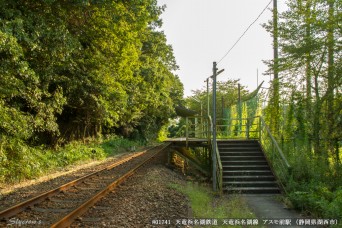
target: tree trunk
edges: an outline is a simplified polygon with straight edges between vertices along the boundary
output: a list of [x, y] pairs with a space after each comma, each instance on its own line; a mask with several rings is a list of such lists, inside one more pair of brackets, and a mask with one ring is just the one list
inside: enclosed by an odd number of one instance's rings
[[319, 92], [319, 88], [318, 75], [315, 75], [314, 79], [315, 85], [314, 92], [315, 90], [315, 97], [316, 99], [314, 108], [313, 127], [313, 136], [314, 150], [315, 154], [320, 156], [322, 152], [321, 150], [320, 141], [320, 128], [321, 130], [320, 121], [320, 116], [321, 104], [321, 100]]
[[330, 150], [333, 154], [334, 148], [334, 127], [335, 123], [334, 114], [334, 86], [335, 82], [334, 75], [335, 77], [334, 68], [334, 43], [335, 45], [334, 36], [334, 0], [328, 0], [329, 9], [328, 12], [328, 23], [327, 27], [328, 31], [327, 39], [328, 39], [327, 45], [328, 49], [328, 70], [327, 74], [328, 78], [327, 99], [327, 133], [327, 137], [329, 137], [328, 144], [329, 152]]
[[312, 101], [311, 82], [312, 78], [311, 73], [312, 75], [311, 64], [311, 38], [312, 40], [311, 33], [311, 25], [310, 21], [311, 15], [311, 6], [310, 1], [306, 1], [305, 26], [305, 39], [307, 52], [305, 57], [306, 65], [305, 71], [306, 81], [306, 118], [308, 122], [308, 126], [306, 130], [307, 140], [307, 151], [310, 157], [311, 151], [311, 145], [312, 129], [311, 125], [312, 121]]
[[274, 57], [274, 71], [273, 92], [273, 102], [271, 102], [272, 107], [271, 110], [273, 110], [271, 116], [272, 114], [271, 120], [275, 121], [274, 122], [271, 127], [273, 130], [274, 135], [277, 137], [279, 136], [279, 132], [280, 108], [279, 102], [280, 98], [279, 93], [279, 75], [278, 77], [279, 70], [278, 49], [279, 44], [278, 41], [278, 15], [277, 4], [277, 0], [273, 0], [273, 35]]

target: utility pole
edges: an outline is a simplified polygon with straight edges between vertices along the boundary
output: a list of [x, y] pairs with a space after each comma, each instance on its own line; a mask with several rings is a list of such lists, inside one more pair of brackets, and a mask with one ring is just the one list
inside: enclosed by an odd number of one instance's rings
[[241, 101], [241, 86], [239, 82], [238, 84], [238, 102], [240, 105]]
[[212, 136], [213, 134], [212, 147], [213, 151], [212, 152], [212, 169], [213, 189], [215, 193], [217, 190], [217, 182], [216, 171], [217, 167], [216, 160], [216, 152], [217, 148], [216, 139], [216, 92], [216, 80], [218, 75], [224, 71], [224, 68], [219, 71], [217, 71], [217, 63], [213, 61], [213, 75], [209, 76], [205, 81], [207, 84], [207, 112], [209, 117], [210, 115], [210, 110], [209, 106], [210, 102], [209, 93], [209, 79], [211, 78], [213, 79], [213, 83], [212, 87], [213, 91], [213, 96], [212, 100], [213, 104], [212, 113]]
[[213, 125], [213, 150], [212, 154], [213, 166], [212, 174], [213, 182], [213, 189], [215, 193], [217, 190], [217, 186], [216, 171], [217, 167], [216, 160], [216, 149], [217, 151], [216, 145], [217, 147], [216, 138], [216, 86], [217, 68], [217, 63], [215, 62], [213, 62], [213, 119], [212, 117]]
[[207, 87], [207, 116], [210, 116], [210, 106], [209, 91], [209, 78], [206, 79]]
[[212, 173], [213, 177], [213, 189], [215, 193], [217, 191], [217, 187], [216, 168], [217, 170], [216, 157], [217, 144], [216, 135], [216, 92], [216, 83], [217, 75], [218, 75], [224, 71], [224, 69], [217, 71], [217, 63], [215, 62], [213, 62], [213, 75], [211, 76], [213, 79], [213, 111], [212, 115], [213, 127], [213, 148], [212, 155], [213, 169]]
[[[272, 108], [272, 113], [273, 117], [271, 120], [271, 130], [273, 127], [275, 136], [278, 136], [279, 130], [279, 121], [280, 115], [279, 117], [280, 110], [279, 112], [280, 107], [279, 100], [280, 100], [279, 91], [279, 75], [278, 77], [279, 69], [278, 46], [279, 46], [278, 39], [278, 17], [277, 0], [273, 0], [273, 36], [274, 56], [274, 70], [273, 91], [273, 102], [271, 102]], [[272, 121], [273, 119], [274, 123], [272, 125]]]
[[259, 72], [257, 67], [257, 88], [259, 85], [259, 81], [258, 83], [259, 79]]
[[203, 104], [201, 100], [200, 102], [200, 113], [202, 119], [203, 117]]
[[279, 47], [278, 40], [278, 15], [277, 4], [277, 0], [273, 0], [273, 24], [274, 28], [273, 32], [273, 36], [274, 54], [274, 79], [278, 79], [278, 45]]

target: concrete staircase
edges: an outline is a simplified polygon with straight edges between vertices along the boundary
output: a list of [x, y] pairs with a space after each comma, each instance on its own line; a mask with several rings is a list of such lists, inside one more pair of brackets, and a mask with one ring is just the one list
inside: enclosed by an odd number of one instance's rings
[[257, 140], [225, 140], [221, 141], [217, 141], [217, 143], [221, 159], [223, 171], [223, 188], [225, 192], [231, 193], [254, 194], [279, 194], [280, 190], [278, 185], [259, 144]]

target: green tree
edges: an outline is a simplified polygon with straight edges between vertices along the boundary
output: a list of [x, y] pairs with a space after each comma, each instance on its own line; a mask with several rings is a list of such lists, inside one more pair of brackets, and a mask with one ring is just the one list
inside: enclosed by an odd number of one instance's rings
[[[22, 121], [31, 116], [31, 125], [26, 129], [32, 133], [24, 137], [36, 144], [44, 143], [50, 145], [101, 134], [115, 132], [128, 136], [134, 127], [140, 127], [146, 131], [158, 130], [173, 113], [174, 106], [182, 99], [183, 87], [177, 76], [173, 73], [177, 68], [173, 53], [172, 47], [166, 43], [165, 35], [160, 30], [161, 23], [160, 16], [164, 8], [158, 6], [156, 0], [140, 1], [72, 1], [52, 0], [22, 1], [1, 1], [1, 34], [2, 44], [1, 49], [3, 64], [1, 79], [8, 82], [1, 89], [1, 104], [6, 113], [17, 111], [20, 116], [5, 114]], [[159, 127], [153, 128], [145, 128], [145, 124]], [[8, 128], [8, 122], [4, 121], [3, 126]], [[19, 91], [18, 86], [22, 87]]]
[[[237, 104], [238, 100], [238, 88], [239, 80], [229, 80], [224, 82], [222, 81], [217, 81], [217, 100], [216, 111], [218, 118], [223, 118], [223, 109], [230, 107]], [[205, 88], [198, 90], [193, 91], [194, 95], [189, 97], [186, 99], [188, 107], [192, 110], [196, 110], [200, 114], [200, 103], [203, 107], [203, 113], [207, 116], [208, 105], [207, 96], [209, 95], [209, 116], [212, 112], [212, 88], [210, 84], [209, 93], [207, 94], [207, 89]], [[247, 89], [243, 86], [241, 86], [241, 98], [248, 94]]]
[[[335, 114], [339, 112], [334, 105], [335, 96], [340, 93], [338, 89], [341, 85], [335, 66], [334, 59], [339, 59], [341, 52], [338, 42], [341, 33], [338, 20], [341, 16], [337, 13], [341, 6], [340, 1], [306, 0], [297, 1], [293, 0], [286, 1], [290, 9], [280, 15], [279, 32], [279, 43], [280, 51], [279, 68], [281, 72], [281, 80], [283, 94], [294, 89], [299, 92], [305, 92], [305, 98], [303, 99], [304, 115], [306, 122], [303, 131], [306, 138], [313, 141], [315, 154], [321, 154], [326, 160], [328, 156], [325, 142], [329, 142], [336, 121]], [[270, 32], [272, 31], [272, 22], [264, 27]], [[326, 132], [325, 127], [330, 130]], [[320, 140], [324, 138], [324, 143]], [[326, 119], [327, 115], [331, 116]]]

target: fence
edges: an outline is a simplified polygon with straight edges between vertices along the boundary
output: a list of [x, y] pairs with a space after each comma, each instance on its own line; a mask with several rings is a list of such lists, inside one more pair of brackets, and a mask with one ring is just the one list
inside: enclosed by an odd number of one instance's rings
[[[284, 190], [284, 184], [288, 179], [291, 174], [291, 167], [278, 144], [264, 120], [260, 115], [252, 118], [228, 119], [221, 118], [217, 120], [216, 130], [218, 139], [255, 139], [259, 141], [271, 166]], [[211, 138], [212, 134], [212, 123], [210, 117], [186, 117], [186, 134], [187, 146], [189, 138], [200, 138], [208, 140], [208, 145], [214, 145]], [[218, 149], [214, 152], [212, 148], [212, 153], [216, 153], [216, 167], [217, 187], [221, 192], [222, 188], [222, 166]]]
[[289, 179], [289, 177], [291, 174], [291, 167], [283, 153], [278, 143], [272, 134], [269, 128], [262, 117], [259, 117], [260, 121], [259, 132], [259, 141], [265, 152], [267, 157], [271, 164], [272, 169], [275, 173], [279, 182], [284, 190], [285, 190], [284, 186], [285, 182]]

